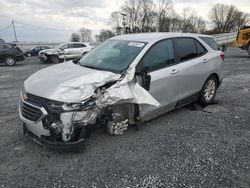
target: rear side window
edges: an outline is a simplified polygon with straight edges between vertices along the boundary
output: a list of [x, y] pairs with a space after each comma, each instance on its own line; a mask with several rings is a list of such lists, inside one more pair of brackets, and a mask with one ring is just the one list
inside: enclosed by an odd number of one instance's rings
[[176, 48], [178, 56], [180, 61], [183, 61], [188, 60], [194, 58], [198, 56], [197, 53], [196, 45], [195, 44], [195, 40], [192, 38], [177, 38], [175, 39], [176, 43]]
[[218, 44], [217, 44], [213, 38], [207, 37], [200, 37], [200, 39], [201, 39], [208, 44], [211, 48], [215, 50], [219, 50]]
[[196, 40], [195, 39], [195, 43], [197, 50], [197, 55], [200, 56], [206, 53], [207, 51], [201, 43]]
[[155, 44], [146, 54], [143, 58], [142, 60], [143, 64], [143, 67], [147, 67], [149, 71], [151, 71], [159, 69], [175, 63], [174, 52], [173, 48], [173, 44], [172, 40], [168, 39], [167, 40], [161, 41]]
[[87, 46], [84, 44], [79, 44], [81, 43], [77, 44], [73, 44], [73, 48], [82, 48]]

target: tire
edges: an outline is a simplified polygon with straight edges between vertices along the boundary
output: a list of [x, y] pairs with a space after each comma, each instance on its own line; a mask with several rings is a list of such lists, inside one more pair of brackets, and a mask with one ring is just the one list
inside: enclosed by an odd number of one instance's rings
[[14, 66], [16, 63], [16, 59], [14, 57], [10, 56], [9, 56], [4, 59], [4, 63], [8, 66]]
[[249, 56], [250, 56], [250, 45], [249, 43], [247, 51]]
[[207, 80], [205, 82], [200, 93], [200, 97], [199, 101], [201, 105], [205, 106], [210, 104], [212, 103], [214, 98], [216, 94], [216, 91], [218, 87], [218, 82], [217, 78], [213, 75], [209, 76]]
[[55, 56], [51, 56], [50, 59], [53, 64], [57, 64], [61, 62], [60, 61], [59, 57], [54, 55]]

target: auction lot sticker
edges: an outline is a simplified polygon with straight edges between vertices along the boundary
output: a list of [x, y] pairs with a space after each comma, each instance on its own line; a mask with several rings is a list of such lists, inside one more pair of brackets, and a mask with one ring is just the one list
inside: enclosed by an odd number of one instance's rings
[[129, 42], [128, 45], [129, 46], [142, 48], [145, 44], [144, 43], [136, 42]]

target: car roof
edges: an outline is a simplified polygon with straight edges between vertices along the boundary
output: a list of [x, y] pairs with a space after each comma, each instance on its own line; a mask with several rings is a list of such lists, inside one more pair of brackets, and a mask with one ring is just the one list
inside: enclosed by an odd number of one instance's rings
[[212, 36], [200, 34], [194, 33], [181, 33], [163, 32], [155, 32], [153, 33], [147, 33], [131, 34], [121, 35], [113, 37], [109, 40], [125, 40], [132, 41], [149, 42], [155, 42], [166, 38], [179, 37], [211, 37], [212, 39]]

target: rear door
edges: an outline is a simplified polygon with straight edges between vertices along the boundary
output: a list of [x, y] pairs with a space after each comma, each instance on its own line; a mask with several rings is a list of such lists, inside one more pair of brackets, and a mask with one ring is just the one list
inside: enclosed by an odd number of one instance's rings
[[189, 101], [184, 99], [194, 100], [198, 98], [199, 97], [199, 93], [202, 87], [202, 86], [206, 79], [209, 68], [207, 62], [208, 62], [208, 58], [207, 54], [208, 52], [204, 46], [196, 39], [191, 37], [179, 37], [181, 38], [176, 38], [174, 39], [175, 49], [177, 56], [176, 58], [178, 63], [177, 69], [179, 70], [178, 74], [180, 79], [181, 85], [179, 85], [179, 93], [178, 100], [184, 102], [188, 103]]
[[75, 43], [73, 44], [74, 54], [75, 56], [79, 57], [83, 55], [85, 51], [86, 45], [82, 43]]

